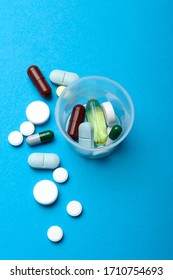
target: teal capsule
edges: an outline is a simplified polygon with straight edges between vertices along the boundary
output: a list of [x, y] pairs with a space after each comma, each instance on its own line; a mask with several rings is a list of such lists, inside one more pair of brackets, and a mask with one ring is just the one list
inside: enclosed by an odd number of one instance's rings
[[37, 145], [39, 144], [48, 142], [53, 140], [54, 136], [54, 135], [53, 131], [49, 130], [46, 131], [42, 132], [41, 132], [37, 134], [33, 134], [33, 135], [27, 137], [26, 140], [27, 143], [32, 146]]
[[108, 138], [106, 142], [106, 145], [110, 144], [115, 140], [118, 138], [122, 131], [122, 127], [119, 125], [114, 125], [111, 130], [108, 136]]
[[101, 105], [100, 104], [96, 99], [92, 98], [87, 102], [86, 107], [86, 115], [88, 122], [90, 122], [92, 124], [94, 131], [94, 142], [99, 145], [105, 143], [107, 139], [106, 123], [105, 120]]

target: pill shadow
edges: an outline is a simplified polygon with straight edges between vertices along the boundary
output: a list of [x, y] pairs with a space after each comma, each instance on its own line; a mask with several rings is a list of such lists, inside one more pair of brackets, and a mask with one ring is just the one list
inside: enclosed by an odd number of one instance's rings
[[39, 203], [35, 200], [35, 204], [37, 207], [37, 204], [39, 209], [41, 206], [41, 209], [47, 212], [48, 211], [52, 211], [52, 209], [56, 209], [54, 208], [59, 207], [59, 204], [61, 200], [61, 196], [59, 192], [58, 191], [58, 196], [56, 200], [52, 203], [48, 205], [46, 205]]
[[43, 99], [43, 100], [48, 101], [52, 99], [53, 98], [53, 94], [52, 94], [48, 96], [44, 96]]

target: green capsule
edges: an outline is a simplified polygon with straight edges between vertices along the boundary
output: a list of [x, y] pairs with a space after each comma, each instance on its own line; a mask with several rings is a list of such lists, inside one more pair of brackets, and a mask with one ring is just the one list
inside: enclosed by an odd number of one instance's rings
[[27, 137], [26, 140], [27, 143], [32, 146], [39, 144], [48, 142], [53, 140], [54, 136], [54, 135], [53, 131], [49, 130], [45, 131], [44, 131], [37, 134], [33, 134], [33, 135]]
[[114, 125], [111, 130], [109, 134], [109, 138], [114, 141], [114, 140], [118, 138], [122, 131], [122, 129], [120, 125]]
[[112, 142], [118, 138], [122, 131], [122, 127], [119, 125], [114, 125], [111, 130], [109, 134], [107, 139], [106, 144], [107, 145], [111, 144]]
[[92, 98], [87, 102], [86, 107], [86, 114], [88, 122], [89, 122], [92, 124], [94, 131], [94, 142], [97, 144], [105, 144], [107, 137], [106, 124], [103, 112], [99, 102], [96, 99]]

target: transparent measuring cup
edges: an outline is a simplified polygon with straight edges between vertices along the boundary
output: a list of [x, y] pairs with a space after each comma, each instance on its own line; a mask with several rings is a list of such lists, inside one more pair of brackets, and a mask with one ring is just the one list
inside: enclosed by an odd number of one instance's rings
[[[122, 141], [126, 138], [132, 127], [134, 119], [134, 108], [133, 103], [129, 95], [125, 89], [120, 85], [116, 82], [108, 78], [99, 76], [87, 76], [79, 79], [69, 85], [63, 92], [60, 96], [57, 102], [55, 110], [55, 116], [58, 127], [63, 136], [67, 141], [72, 148], [78, 153], [83, 156], [91, 159], [105, 157], [112, 153]], [[122, 128], [122, 132], [120, 136], [111, 144], [95, 148], [87, 148], [80, 145], [70, 137], [67, 133], [67, 124], [73, 108], [75, 105], [80, 104], [85, 105], [90, 98], [96, 98], [100, 103], [110, 101], [113, 107], [117, 117], [117, 124], [120, 124]]]

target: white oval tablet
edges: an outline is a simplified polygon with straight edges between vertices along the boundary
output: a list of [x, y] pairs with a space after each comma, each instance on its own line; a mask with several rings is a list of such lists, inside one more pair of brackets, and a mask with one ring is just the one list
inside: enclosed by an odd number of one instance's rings
[[53, 178], [56, 182], [60, 183], [64, 183], [68, 178], [68, 173], [66, 169], [64, 168], [60, 167], [56, 169], [55, 169], [53, 173]]
[[108, 126], [113, 126], [115, 124], [116, 120], [116, 116], [112, 105], [111, 102], [107, 101], [108, 102], [103, 102], [101, 105], [105, 118], [106, 122]]
[[66, 209], [69, 215], [70, 215], [74, 217], [79, 216], [81, 214], [82, 210], [82, 206], [80, 202], [74, 200], [74, 201], [69, 202], [67, 205]]
[[36, 125], [41, 125], [45, 123], [49, 118], [50, 114], [50, 110], [47, 104], [41, 101], [34, 101], [27, 106], [26, 111], [26, 115], [28, 120], [32, 123]]
[[24, 122], [20, 125], [20, 132], [25, 136], [29, 136], [33, 134], [35, 130], [35, 126], [33, 125], [34, 124], [28, 121], [26, 121]]
[[40, 180], [35, 186], [33, 190], [33, 194], [36, 201], [41, 204], [44, 205], [49, 205], [55, 202], [58, 196], [58, 189], [54, 182], [53, 182], [49, 180]]
[[53, 153], [32, 153], [28, 158], [28, 163], [32, 168], [41, 169], [53, 169], [57, 168], [60, 162], [60, 160], [59, 156]]
[[58, 226], [52, 226], [48, 229], [47, 233], [47, 237], [48, 237], [50, 241], [55, 242], [57, 242], [61, 240], [63, 236], [63, 230]]
[[50, 73], [50, 77], [49, 75], [51, 82], [52, 82], [58, 85], [63, 85], [67, 86], [74, 81], [78, 79], [79, 79], [79, 77], [76, 73], [68, 72], [61, 70], [54, 70]]
[[23, 136], [21, 132], [17, 131], [15, 131], [11, 132], [8, 136], [8, 141], [11, 145], [16, 146], [18, 146], [22, 144], [23, 140]]

